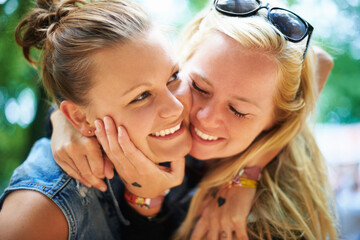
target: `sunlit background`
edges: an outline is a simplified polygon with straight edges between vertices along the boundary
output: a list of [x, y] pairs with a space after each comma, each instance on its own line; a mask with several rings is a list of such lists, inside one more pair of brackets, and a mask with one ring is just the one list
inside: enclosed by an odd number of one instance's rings
[[[360, 196], [359, 192], [360, 178], [360, 42], [360, 0], [283, 0], [282, 2], [307, 20], [315, 27], [314, 38], [315, 42], [329, 52], [334, 58], [335, 66], [319, 100], [318, 111], [318, 125], [316, 129], [316, 135], [320, 146], [328, 163], [332, 181], [339, 205], [340, 215], [342, 222], [343, 239], [360, 239]], [[23, 59], [21, 51], [16, 45], [13, 37], [16, 24], [33, 5], [33, 1], [19, 0], [0, 0], [0, 193], [6, 187], [12, 172], [26, 157], [34, 141], [43, 136], [47, 117], [48, 106], [44, 92], [40, 86], [38, 74]], [[158, 22], [172, 27], [175, 38], [184, 24], [199, 11], [208, 4], [209, 0], [137, 0], [150, 12]]]

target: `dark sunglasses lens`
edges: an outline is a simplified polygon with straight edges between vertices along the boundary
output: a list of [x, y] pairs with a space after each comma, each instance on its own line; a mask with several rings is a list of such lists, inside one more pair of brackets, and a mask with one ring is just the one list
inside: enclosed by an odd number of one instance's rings
[[290, 12], [284, 10], [278, 9], [273, 9], [269, 14], [270, 21], [282, 32], [282, 34], [295, 41], [298, 41], [303, 39], [307, 31], [307, 27], [304, 21], [297, 16]]
[[258, 8], [259, 7], [259, 3], [255, 0], [219, 0], [216, 5], [217, 8], [225, 11], [228, 12], [239, 14], [245, 14], [254, 10]]

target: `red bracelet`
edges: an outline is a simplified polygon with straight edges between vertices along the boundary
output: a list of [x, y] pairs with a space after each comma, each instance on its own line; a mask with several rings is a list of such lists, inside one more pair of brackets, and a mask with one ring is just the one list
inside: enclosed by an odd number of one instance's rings
[[148, 198], [140, 197], [135, 195], [130, 192], [129, 192], [125, 187], [124, 196], [128, 203], [129, 203], [136, 206], [148, 209], [155, 208], [161, 206], [165, 196], [163, 195], [153, 198]]

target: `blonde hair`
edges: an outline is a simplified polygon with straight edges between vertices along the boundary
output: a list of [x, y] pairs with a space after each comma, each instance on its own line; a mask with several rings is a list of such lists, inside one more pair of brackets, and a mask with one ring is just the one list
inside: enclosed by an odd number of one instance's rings
[[275, 159], [263, 169], [251, 214], [248, 220], [248, 232], [252, 238], [261, 239], [270, 239], [275, 236], [284, 239], [295, 239], [302, 237], [309, 239], [337, 239], [337, 233], [334, 215], [332, 211], [333, 203], [324, 161], [313, 136], [307, 125], [308, 116], [315, 106], [316, 89], [314, 75], [314, 63], [315, 57], [310, 47], [304, 62], [302, 57], [305, 48], [304, 44], [290, 42], [285, 40], [264, 17], [260, 14], [249, 17], [227, 17], [212, 10], [196, 17], [185, 29], [182, 38], [180, 53], [182, 63], [190, 59], [201, 42], [209, 35], [214, 32], [220, 32], [234, 39], [245, 49], [262, 52], [266, 54], [275, 61], [278, 67], [278, 87], [274, 97], [275, 109], [274, 114], [275, 124], [273, 128], [260, 134], [256, 139], [244, 152], [233, 157], [223, 159], [207, 173], [199, 185], [199, 188], [192, 200], [188, 214], [184, 222], [176, 234], [174, 239], [187, 239], [190, 235], [196, 221], [196, 212], [201, 202], [214, 190], [227, 183], [256, 155], [261, 154], [273, 149], [285, 146]]
[[18, 25], [15, 33], [16, 41], [22, 48], [25, 58], [32, 64], [40, 64], [33, 60], [30, 53], [32, 48], [41, 50], [42, 59], [41, 63], [43, 84], [49, 95], [58, 104], [63, 100], [70, 100], [81, 105], [88, 105], [87, 93], [92, 86], [91, 77], [93, 66], [91, 59], [91, 54], [98, 50], [131, 40], [146, 32], [150, 27], [151, 23], [150, 18], [137, 4], [129, 0], [102, 0], [98, 1], [74, 0], [37, 0], [35, 7], [29, 13]]

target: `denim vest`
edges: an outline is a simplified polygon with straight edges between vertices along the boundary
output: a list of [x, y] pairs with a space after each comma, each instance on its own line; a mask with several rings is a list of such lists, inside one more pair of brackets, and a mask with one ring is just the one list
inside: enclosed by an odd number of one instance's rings
[[0, 210], [7, 195], [12, 192], [18, 190], [31, 190], [39, 192], [43, 194], [53, 201], [61, 210], [65, 216], [68, 223], [69, 232], [68, 239], [121, 239], [121, 229], [126, 221], [122, 217], [117, 200], [114, 196], [121, 196], [124, 187], [118, 177], [108, 182], [109, 189], [105, 194], [93, 188], [87, 188], [67, 175], [56, 163], [53, 158], [50, 146], [50, 139], [43, 138], [36, 142], [31, 151], [26, 161], [15, 170], [8, 186], [0, 198]]

